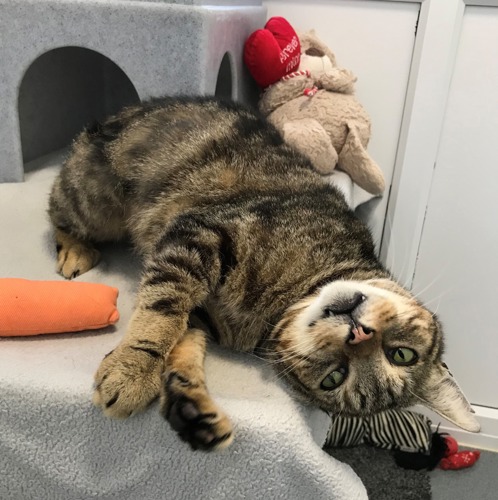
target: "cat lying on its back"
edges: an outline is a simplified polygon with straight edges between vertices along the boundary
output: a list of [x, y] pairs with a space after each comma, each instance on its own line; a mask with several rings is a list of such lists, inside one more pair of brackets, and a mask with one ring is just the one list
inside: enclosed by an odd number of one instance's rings
[[369, 232], [348, 208], [340, 192], [324, 183], [305, 158], [286, 145], [273, 127], [245, 107], [208, 98], [161, 99], [128, 109], [80, 135], [51, 192], [49, 214], [55, 227], [59, 273], [72, 279], [97, 264], [99, 254], [92, 244], [130, 237], [143, 258], [144, 268], [135, 311], [126, 334], [119, 346], [105, 357], [96, 374], [95, 404], [111, 417], [126, 417], [144, 408], [161, 394], [161, 412], [179, 434], [195, 448], [212, 449], [227, 446], [234, 438], [230, 421], [211, 399], [205, 385], [203, 367], [206, 340], [204, 331], [191, 325], [192, 312], [203, 318], [219, 343], [239, 350], [255, 351], [277, 361], [274, 365], [302, 399], [333, 414], [362, 415], [421, 402], [468, 431], [479, 430], [471, 409], [441, 359], [443, 349], [442, 332], [439, 321], [405, 290], [396, 284], [377, 259]]

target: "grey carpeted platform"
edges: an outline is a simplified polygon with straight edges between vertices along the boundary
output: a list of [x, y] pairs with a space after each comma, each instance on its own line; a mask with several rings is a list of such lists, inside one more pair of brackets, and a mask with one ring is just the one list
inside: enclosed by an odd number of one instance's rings
[[[140, 267], [138, 260], [127, 249], [110, 247], [105, 249], [101, 263], [77, 280], [104, 283], [119, 288], [118, 308], [122, 317], [116, 326], [99, 331], [25, 338], [0, 338], [0, 500], [80, 500], [92, 498], [109, 500], [164, 499], [232, 499], [239, 498], [361, 500], [366, 498], [364, 487], [349, 467], [333, 459], [321, 450], [329, 421], [326, 413], [299, 404], [275, 376], [271, 367], [250, 356], [212, 348], [206, 360], [207, 382], [213, 396], [232, 418], [235, 426], [235, 442], [226, 452], [209, 455], [191, 452], [186, 444], [181, 442], [158, 413], [156, 406], [124, 422], [107, 419], [91, 405], [93, 374], [104, 355], [116, 346], [124, 332], [131, 313]], [[46, 211], [48, 193], [61, 159], [54, 155], [41, 161], [28, 172], [24, 183], [0, 184], [0, 277], [63, 280], [55, 272], [55, 249]]]

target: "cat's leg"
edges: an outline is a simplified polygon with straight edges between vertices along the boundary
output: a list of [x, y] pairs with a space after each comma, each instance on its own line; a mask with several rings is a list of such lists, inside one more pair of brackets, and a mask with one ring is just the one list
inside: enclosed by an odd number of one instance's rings
[[185, 314], [161, 313], [139, 292], [138, 305], [128, 326], [127, 333], [119, 345], [104, 357], [95, 375], [95, 390], [93, 396], [93, 401], [96, 406], [100, 407], [106, 416], [114, 418], [126, 418], [145, 409], [149, 404], [159, 396], [161, 385], [161, 376], [164, 370], [164, 361], [178, 340], [186, 331], [187, 323]]
[[93, 400], [108, 416], [122, 418], [145, 408], [159, 393], [161, 382], [160, 378], [171, 351], [187, 330], [188, 319], [192, 310], [202, 304], [216, 286], [225, 268], [231, 261], [223, 242], [224, 238], [216, 228], [210, 229], [205, 222], [198, 223], [183, 219], [181, 224], [168, 230], [160, 240], [153, 255], [145, 264], [144, 275], [138, 292], [137, 305], [125, 336], [118, 347], [103, 360], [95, 376], [96, 389]]
[[126, 197], [121, 182], [113, 173], [105, 155], [101, 151], [102, 145], [94, 144], [90, 139], [87, 132], [83, 132], [76, 140], [71, 154], [65, 162], [54, 183], [50, 194], [48, 212], [55, 234], [57, 257], [57, 271], [65, 277], [70, 279], [86, 272], [97, 264], [100, 253], [93, 247], [95, 243], [120, 240], [126, 236]]
[[57, 257], [57, 272], [66, 278], [71, 279], [86, 272], [92, 268], [98, 263], [100, 256], [100, 252], [89, 243], [82, 241], [61, 229], [55, 228], [55, 234]]
[[[95, 376], [96, 386], [93, 401], [108, 416], [116, 418], [125, 418], [146, 408], [159, 394], [164, 362], [177, 342], [186, 333], [189, 313], [207, 297], [209, 285], [205, 282], [198, 282], [195, 278], [178, 281], [171, 277], [179, 271], [174, 262], [163, 264], [161, 273], [168, 275], [167, 280], [160, 283], [152, 284], [145, 278], [142, 283], [138, 295], [137, 306], [131, 319], [126, 335], [116, 349], [104, 358]], [[185, 260], [185, 265], [191, 265]]]
[[233, 440], [233, 432], [231, 422], [213, 401], [208, 392], [205, 381], [204, 368], [204, 361], [206, 345], [206, 334], [201, 330], [192, 328], [188, 330], [172, 351], [167, 360], [161, 390], [161, 412], [182, 439], [190, 444], [193, 449], [213, 450], [227, 447]]

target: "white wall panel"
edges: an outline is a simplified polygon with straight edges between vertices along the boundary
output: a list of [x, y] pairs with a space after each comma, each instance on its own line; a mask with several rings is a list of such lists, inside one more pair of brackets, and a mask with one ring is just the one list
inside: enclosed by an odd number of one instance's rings
[[470, 6], [465, 9], [455, 68], [449, 92], [447, 106], [414, 280], [414, 290], [424, 290], [421, 296], [435, 308], [440, 303], [438, 312], [447, 330], [447, 361], [472, 403], [498, 408], [498, 338], [495, 317], [498, 300], [498, 78], [498, 8]]

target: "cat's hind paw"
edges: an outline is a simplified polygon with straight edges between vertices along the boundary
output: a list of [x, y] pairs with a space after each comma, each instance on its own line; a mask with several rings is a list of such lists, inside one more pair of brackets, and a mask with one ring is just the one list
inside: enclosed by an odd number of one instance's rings
[[98, 262], [100, 258], [100, 252], [91, 246], [58, 229], [56, 235], [57, 267], [57, 272], [67, 279], [72, 279], [92, 269]]
[[191, 386], [187, 380], [175, 373], [170, 373], [167, 378], [166, 387], [167, 394], [162, 396], [161, 412], [171, 426], [178, 434], [181, 439], [189, 443], [192, 449], [207, 451], [219, 450], [228, 447], [233, 440], [233, 431], [231, 422], [212, 400], [204, 386]]

